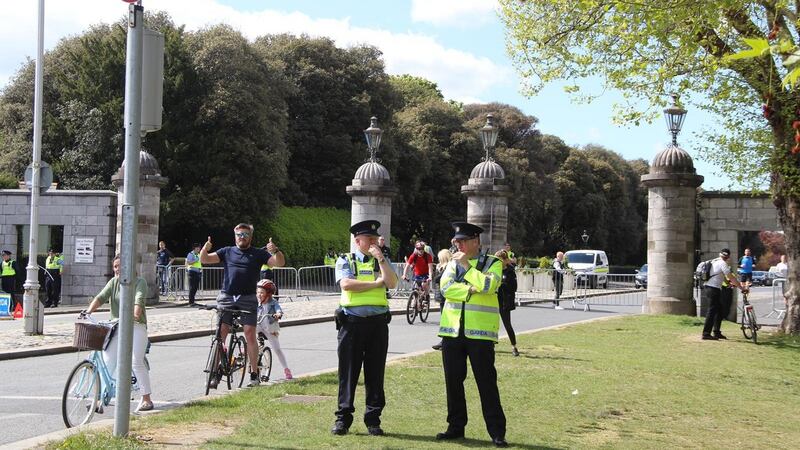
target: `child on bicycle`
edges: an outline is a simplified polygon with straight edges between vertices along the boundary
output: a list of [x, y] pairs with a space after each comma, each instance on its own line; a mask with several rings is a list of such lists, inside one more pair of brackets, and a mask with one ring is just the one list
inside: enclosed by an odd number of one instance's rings
[[257, 332], [263, 334], [267, 339], [272, 350], [284, 368], [285, 379], [290, 380], [293, 378], [292, 374], [287, 364], [284, 354], [281, 349], [278, 336], [280, 328], [278, 321], [283, 317], [283, 312], [277, 300], [273, 297], [276, 291], [276, 286], [270, 279], [262, 279], [257, 284], [257, 297], [259, 304], [257, 311], [258, 313]]

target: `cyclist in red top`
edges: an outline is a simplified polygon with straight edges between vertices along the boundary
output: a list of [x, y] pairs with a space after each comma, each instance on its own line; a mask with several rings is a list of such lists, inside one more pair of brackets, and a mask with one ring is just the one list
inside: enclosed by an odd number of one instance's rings
[[407, 281], [409, 280], [407, 274], [409, 267], [414, 267], [414, 280], [421, 282], [427, 293], [429, 285], [428, 281], [433, 277], [434, 266], [432, 257], [429, 253], [425, 252], [425, 244], [421, 241], [417, 241], [415, 244], [415, 251], [407, 258], [403, 273], [403, 279]]

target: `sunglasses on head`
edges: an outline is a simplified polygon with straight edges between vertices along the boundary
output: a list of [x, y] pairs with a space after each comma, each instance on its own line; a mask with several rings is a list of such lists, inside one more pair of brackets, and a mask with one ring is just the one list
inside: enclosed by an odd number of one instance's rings
[[245, 238], [250, 237], [250, 233], [248, 232], [239, 232], [235, 233], [235, 236], [241, 238]]

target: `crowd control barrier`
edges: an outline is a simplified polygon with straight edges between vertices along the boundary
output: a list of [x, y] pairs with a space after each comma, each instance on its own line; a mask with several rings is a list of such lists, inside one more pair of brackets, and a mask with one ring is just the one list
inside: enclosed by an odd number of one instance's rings
[[[570, 271], [563, 273], [563, 286], [559, 302], [571, 302], [574, 309], [589, 310], [591, 305], [628, 306], [641, 306], [646, 298], [646, 289], [636, 288], [635, 274], [577, 273]], [[517, 269], [517, 288], [516, 297], [518, 302], [546, 302], [555, 300], [555, 278], [553, 269]]]
[[782, 319], [786, 312], [786, 305], [783, 293], [786, 280], [785, 278], [777, 278], [773, 280], [772, 287], [772, 311], [764, 317], [768, 318], [775, 315], [777, 319]]

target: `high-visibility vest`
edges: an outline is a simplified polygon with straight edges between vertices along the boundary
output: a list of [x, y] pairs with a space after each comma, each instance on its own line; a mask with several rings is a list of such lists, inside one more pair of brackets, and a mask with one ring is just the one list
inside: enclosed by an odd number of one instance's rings
[[59, 256], [48, 256], [46, 260], [46, 269], [51, 270], [61, 269], [61, 264], [58, 264], [64, 260]]
[[330, 256], [330, 255], [326, 253], [324, 257], [324, 265], [327, 266], [331, 267], [335, 267], [336, 261], [336, 257], [334, 256]]
[[[360, 292], [356, 292], [341, 290], [340, 306], [346, 307], [359, 306], [381, 306], [388, 307], [385, 287], [379, 287]], [[375, 281], [380, 274], [380, 271], [377, 265], [377, 261], [373, 259], [366, 263], [358, 261], [352, 253], [344, 256], [347, 263], [350, 267], [358, 281]]]
[[12, 276], [16, 275], [16, 272], [13, 266], [14, 260], [9, 259], [8, 261], [3, 261], [2, 264], [2, 271], [0, 274], [0, 276]]
[[[456, 273], [457, 261], [451, 261], [446, 268], [442, 276], [440, 286], [445, 299], [441, 314], [439, 336], [444, 337], [458, 337], [461, 326], [461, 316], [463, 311], [464, 336], [470, 339], [487, 340], [497, 342], [500, 322], [499, 307], [497, 291], [502, 279], [502, 265], [497, 258], [490, 255], [481, 258], [487, 258], [482, 268], [478, 268], [478, 258], [469, 259], [470, 269], [463, 275], [463, 281], [456, 280]], [[479, 291], [472, 294], [469, 293], [470, 286], [476, 286]]]
[[193, 263], [187, 266], [190, 268], [200, 270], [202, 269], [202, 265], [199, 258], [199, 253], [196, 253], [192, 252], [192, 254], [194, 254], [196, 259], [194, 263]]
[[273, 269], [273, 267], [268, 264], [263, 264], [260, 270], [263, 271], [268, 271]]

